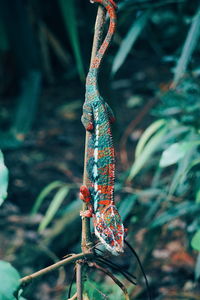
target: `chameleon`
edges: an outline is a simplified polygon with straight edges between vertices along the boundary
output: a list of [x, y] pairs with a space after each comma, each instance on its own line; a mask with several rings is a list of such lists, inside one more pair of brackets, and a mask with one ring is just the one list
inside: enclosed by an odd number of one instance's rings
[[86, 155], [86, 164], [87, 180], [86, 185], [80, 186], [80, 199], [84, 201], [88, 204], [88, 210], [80, 213], [81, 217], [93, 217], [95, 234], [99, 239], [101, 243], [105, 245], [106, 249], [115, 255], [122, 253], [124, 246], [124, 227], [118, 211], [115, 205], [114, 198], [115, 166], [115, 153], [114, 149], [111, 129], [111, 125], [114, 121], [114, 116], [110, 107], [100, 95], [98, 87], [98, 74], [102, 59], [110, 43], [116, 28], [116, 5], [113, 0], [93, 0], [92, 3], [96, 2], [104, 6], [109, 14], [110, 22], [107, 34], [102, 44], [99, 48], [91, 64], [86, 80], [86, 88], [85, 101], [83, 107], [83, 112], [81, 120], [85, 128], [88, 132], [88, 149]]

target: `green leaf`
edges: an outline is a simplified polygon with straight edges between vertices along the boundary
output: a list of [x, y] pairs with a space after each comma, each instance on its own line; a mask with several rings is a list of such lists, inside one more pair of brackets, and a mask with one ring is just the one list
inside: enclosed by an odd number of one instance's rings
[[200, 230], [198, 230], [193, 237], [191, 243], [191, 247], [192, 245], [193, 249], [200, 251]]
[[161, 119], [154, 122], [146, 129], [140, 138], [140, 139], [136, 147], [135, 152], [135, 156], [136, 158], [140, 155], [143, 150], [145, 145], [152, 135], [157, 131], [163, 126], [166, 124], [166, 121]]
[[162, 139], [165, 134], [167, 129], [165, 128], [161, 129], [149, 140], [142, 152], [136, 159], [134, 163], [131, 168], [130, 173], [128, 177], [128, 180], [132, 180], [138, 173], [142, 168], [148, 161], [154, 152], [159, 149], [160, 144]]
[[33, 214], [37, 213], [39, 209], [42, 204], [44, 199], [46, 198], [49, 193], [55, 189], [60, 187], [63, 186], [64, 183], [59, 181], [55, 181], [51, 183], [44, 188], [36, 199], [35, 202], [35, 203], [31, 211], [31, 214]]
[[65, 198], [69, 192], [70, 188], [67, 186], [62, 186], [55, 195], [51, 202], [51, 203], [48, 208], [46, 213], [39, 227], [38, 231], [40, 232], [44, 230], [52, 220], [56, 213], [60, 207]]
[[76, 6], [76, 4], [74, 0], [58, 0], [59, 6], [60, 4], [60, 9], [63, 16], [64, 23], [69, 36], [69, 37], [76, 61], [77, 67], [79, 74], [81, 80], [84, 80], [85, 77], [83, 65], [83, 61], [82, 59], [80, 45], [77, 28]]
[[196, 203], [200, 203], [200, 189], [199, 189], [196, 194]]
[[187, 214], [191, 214], [195, 212], [200, 211], [200, 206], [195, 203], [190, 202], [192, 201], [185, 201], [171, 208], [167, 211], [161, 214], [153, 220], [152, 224], [149, 226], [152, 228], [154, 228], [158, 226], [161, 226], [176, 218]]
[[188, 149], [188, 150], [183, 157], [178, 163], [178, 168], [176, 172], [175, 172], [169, 188], [169, 195], [172, 195], [176, 190], [179, 185], [180, 188], [182, 184], [182, 187], [184, 187], [184, 183], [186, 179], [186, 177], [190, 169], [191, 163], [190, 163], [194, 154], [196, 151], [194, 147], [192, 149], [192, 147]]
[[112, 68], [112, 74], [115, 74], [118, 70], [125, 60], [127, 56], [134, 44], [137, 39], [146, 25], [150, 15], [151, 15], [151, 10], [148, 10], [146, 11], [138, 17], [136, 21], [134, 19], [134, 21], [129, 31], [126, 36], [122, 42], [120, 47], [115, 57]]
[[199, 8], [194, 18], [190, 28], [186, 39], [184, 44], [182, 52], [177, 64], [175, 71], [173, 83], [175, 87], [176, 86], [178, 82], [183, 75], [186, 70], [187, 66], [195, 48], [197, 45], [199, 39], [200, 31], [200, 8]]
[[132, 210], [132, 209], [134, 206], [138, 197], [137, 195], [128, 195], [125, 199], [120, 202], [119, 211], [120, 215], [123, 221], [124, 220], [125, 220], [128, 215], [131, 214]]
[[2, 204], [7, 196], [8, 180], [8, 170], [4, 163], [3, 153], [0, 150], [0, 205]]
[[9, 263], [5, 261], [0, 261], [0, 279], [1, 277], [0, 284], [0, 300], [12, 300], [16, 299], [13, 295], [14, 292], [16, 291], [20, 284], [19, 280], [20, 278], [19, 274], [15, 268]]
[[171, 145], [164, 151], [163, 151], [159, 164], [160, 167], [166, 167], [174, 164], [181, 160], [186, 154], [190, 149], [197, 145], [197, 143], [195, 142], [183, 142], [181, 143], [175, 143]]
[[197, 259], [195, 267], [195, 280], [197, 281], [200, 277], [200, 252], [197, 257]]
[[17, 140], [18, 136], [26, 134], [30, 129], [34, 120], [37, 108], [37, 106], [41, 90], [41, 72], [37, 70], [30, 70], [26, 76], [21, 82], [21, 91], [17, 98], [18, 105], [17, 106], [16, 111], [13, 117], [13, 124], [11, 129], [11, 133], [13, 133]]

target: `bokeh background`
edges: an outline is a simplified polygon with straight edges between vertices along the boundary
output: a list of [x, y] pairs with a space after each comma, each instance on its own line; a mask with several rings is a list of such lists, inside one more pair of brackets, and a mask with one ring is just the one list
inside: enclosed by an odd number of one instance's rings
[[[113, 129], [117, 166], [115, 199], [125, 225], [129, 229], [127, 239], [139, 254], [150, 283], [153, 299], [159, 300], [178, 299], [199, 299], [200, 252], [200, 210], [199, 169], [200, 91], [199, 81], [200, 73], [200, 10], [199, 1], [179, 0], [127, 0], [118, 2], [118, 28], [112, 44], [104, 60], [100, 74], [99, 83], [101, 95], [106, 99], [114, 111], [116, 119]], [[10, 262], [22, 277], [57, 261], [67, 254], [80, 252], [81, 224], [79, 213], [81, 204], [77, 194], [82, 181], [85, 131], [80, 121], [85, 90], [85, 78], [89, 65], [97, 7], [86, 0], [65, 0], [49, 1], [27, 0], [0, 0], [0, 145], [9, 174], [8, 195], [0, 209], [0, 259]], [[64, 269], [51, 273], [32, 283], [23, 294], [26, 299], [66, 299], [67, 291], [73, 275], [73, 265]], [[86, 286], [89, 299], [124, 299], [119, 288], [99, 271], [89, 270]], [[134, 286], [117, 274], [128, 288], [132, 299], [146, 299], [144, 279], [134, 257], [126, 248], [125, 254], [113, 261], [137, 276], [138, 285]]]

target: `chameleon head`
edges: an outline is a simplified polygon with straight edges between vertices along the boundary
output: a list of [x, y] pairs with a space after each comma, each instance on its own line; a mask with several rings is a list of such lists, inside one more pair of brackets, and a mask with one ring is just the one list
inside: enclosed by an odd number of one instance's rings
[[96, 235], [104, 245], [112, 254], [117, 255], [124, 252], [124, 227], [122, 223], [121, 218], [119, 214], [115, 205], [108, 205], [95, 214], [94, 219], [94, 223], [95, 233]]

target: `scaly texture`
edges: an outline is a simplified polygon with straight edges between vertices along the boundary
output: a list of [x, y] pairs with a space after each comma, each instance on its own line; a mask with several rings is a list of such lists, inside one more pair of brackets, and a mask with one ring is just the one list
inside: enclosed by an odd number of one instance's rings
[[106, 247], [110, 251], [116, 255], [123, 251], [124, 239], [124, 228], [120, 216], [114, 203], [115, 160], [115, 157], [110, 124], [115, 120], [111, 109], [101, 96], [100, 96], [98, 88], [98, 71], [103, 57], [110, 43], [116, 27], [116, 16], [115, 12], [116, 4], [111, 0], [95, 0], [92, 2], [98, 2], [106, 8], [110, 18], [110, 25], [106, 36], [94, 59], [93, 60], [86, 79], [86, 96], [83, 108], [82, 122], [87, 131], [89, 131], [88, 148], [86, 160], [86, 165], [88, 178], [86, 186], [82, 186], [80, 189], [80, 198], [88, 203], [89, 211], [80, 214], [84, 217], [93, 217], [95, 233], [100, 240]]

